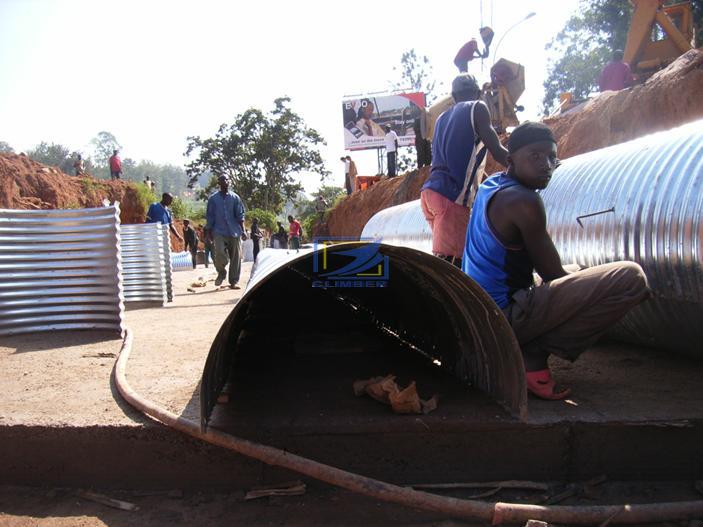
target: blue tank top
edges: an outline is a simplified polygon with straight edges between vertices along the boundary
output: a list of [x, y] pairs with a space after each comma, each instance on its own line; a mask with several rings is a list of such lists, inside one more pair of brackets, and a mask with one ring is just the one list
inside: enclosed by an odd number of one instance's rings
[[473, 115], [476, 101], [462, 101], [443, 113], [437, 120], [432, 141], [432, 156], [431, 173], [422, 188], [432, 190], [442, 195], [453, 202], [463, 206], [471, 207], [472, 187], [476, 179], [478, 170], [486, 156], [486, 147], [478, 148], [480, 139], [475, 132]]
[[493, 299], [500, 308], [505, 308], [510, 304], [512, 296], [516, 291], [530, 287], [533, 283], [533, 274], [534, 266], [524, 245], [508, 246], [501, 242], [488, 217], [487, 211], [489, 203], [497, 193], [507, 188], [521, 185], [503, 172], [492, 176], [481, 184], [475, 199], [467, 232], [467, 236], [462, 265], [462, 270], [480, 285]]

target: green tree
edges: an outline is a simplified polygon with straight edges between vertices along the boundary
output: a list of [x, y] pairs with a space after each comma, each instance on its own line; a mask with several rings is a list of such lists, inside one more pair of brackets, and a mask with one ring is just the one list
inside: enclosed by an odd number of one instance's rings
[[[302, 118], [288, 107], [289, 97], [275, 98], [273, 110], [267, 114], [257, 108], [251, 108], [236, 116], [232, 125], [222, 124], [213, 138], [189, 137], [185, 156], [192, 159], [186, 166], [186, 172], [192, 184], [208, 170], [215, 176], [224, 175], [228, 177], [235, 190], [243, 197], [250, 207], [280, 212], [285, 202], [295, 196], [303, 187], [293, 179], [296, 174], [318, 174], [323, 181], [328, 175], [318, 147], [327, 144], [317, 131], [306, 126]], [[214, 187], [212, 178], [204, 192]]]
[[14, 149], [6, 142], [4, 141], [0, 141], [0, 154], [14, 153]]
[[65, 173], [70, 174], [72, 169], [71, 150], [67, 147], [63, 145], [54, 143], [48, 143], [43, 141], [32, 149], [27, 152], [28, 157], [33, 160], [47, 165], [57, 167]]
[[426, 55], [419, 56], [413, 47], [401, 55], [400, 66], [393, 67], [393, 71], [399, 74], [399, 80], [391, 82], [392, 90], [408, 90], [416, 92], [424, 92], [426, 96], [426, 101], [427, 105], [431, 105], [437, 97], [434, 92], [437, 86], [434, 76], [433, 67], [429, 59]]
[[98, 166], [107, 167], [109, 157], [112, 156], [114, 150], [119, 150], [121, 147], [115, 136], [111, 133], [106, 131], [101, 131], [91, 141], [94, 151], [93, 157]]
[[[547, 77], [544, 83], [545, 93], [543, 104], [544, 113], [548, 114], [557, 103], [559, 94], [563, 92], [571, 92], [576, 99], [583, 99], [596, 89], [599, 75], [603, 67], [610, 59], [614, 50], [619, 49], [624, 50], [632, 13], [632, 7], [629, 0], [581, 0], [578, 10], [567, 22], [565, 26], [545, 48], [554, 52], [549, 64]], [[703, 25], [703, 0], [692, 0], [694, 24], [698, 29], [698, 39], [702, 37]]]

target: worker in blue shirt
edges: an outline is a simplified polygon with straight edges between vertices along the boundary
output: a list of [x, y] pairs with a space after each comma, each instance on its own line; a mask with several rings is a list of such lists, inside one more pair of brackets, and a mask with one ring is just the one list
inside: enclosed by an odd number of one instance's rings
[[173, 195], [170, 193], [163, 193], [162, 200], [151, 204], [146, 215], [146, 223], [161, 223], [165, 225], [169, 225], [169, 229], [178, 240], [183, 241], [182, 237], [175, 228], [172, 221], [172, 214], [169, 208], [168, 208], [173, 201]]
[[206, 214], [207, 221], [206, 228], [207, 236], [214, 244], [214, 262], [218, 275], [215, 281], [215, 286], [220, 286], [226, 275], [226, 267], [229, 263], [229, 283], [231, 289], [240, 289], [238, 284], [241, 270], [241, 241], [247, 239], [244, 224], [245, 209], [242, 200], [236, 193], [229, 191], [229, 182], [227, 176], [218, 176], [219, 191], [213, 194], [208, 200]]

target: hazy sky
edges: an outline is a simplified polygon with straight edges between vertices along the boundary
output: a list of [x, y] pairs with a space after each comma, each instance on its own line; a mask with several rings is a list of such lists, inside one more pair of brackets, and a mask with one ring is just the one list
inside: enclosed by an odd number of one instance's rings
[[[437, 79], [447, 87], [456, 73], [452, 60], [459, 47], [472, 36], [479, 37], [481, 1], [357, 1], [353, 2], [315, 1], [162, 1], [0, 0], [0, 138], [21, 152], [42, 141], [57, 142], [90, 154], [89, 141], [101, 130], [111, 131], [123, 145], [121, 156], [182, 165], [187, 135], [212, 136], [220, 125], [252, 105], [269, 111], [276, 96], [290, 95], [293, 108], [328, 141], [322, 153], [333, 175], [329, 183], [342, 185], [343, 132], [340, 107], [344, 95], [383, 91], [398, 74], [393, 71], [403, 52], [411, 48], [429, 57]], [[495, 32], [493, 49], [509, 27], [533, 10], [537, 15], [512, 28], [500, 45], [498, 55], [526, 65], [527, 88], [519, 103], [525, 106], [524, 118], [538, 117], [547, 60], [545, 45], [561, 28], [577, 6], [577, 0], [483, 0], [483, 25], [491, 25]], [[362, 174], [376, 173], [376, 153], [352, 153]], [[469, 68], [482, 82], [488, 79], [489, 60], [482, 71], [480, 61], [475, 61]], [[308, 192], [318, 185], [319, 177], [308, 176], [301, 178]]]

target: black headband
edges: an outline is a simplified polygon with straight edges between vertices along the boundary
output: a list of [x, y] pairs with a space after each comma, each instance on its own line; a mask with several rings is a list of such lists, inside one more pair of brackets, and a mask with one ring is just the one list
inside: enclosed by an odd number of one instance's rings
[[509, 138], [508, 143], [508, 147], [509, 153], [513, 153], [523, 147], [537, 142], [550, 141], [556, 144], [556, 141], [550, 128], [541, 123], [535, 122], [525, 122], [514, 129]]

